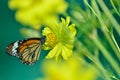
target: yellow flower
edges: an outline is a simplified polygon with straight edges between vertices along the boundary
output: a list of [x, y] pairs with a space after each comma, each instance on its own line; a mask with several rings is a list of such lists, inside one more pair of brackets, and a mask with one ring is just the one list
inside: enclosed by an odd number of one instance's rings
[[44, 62], [43, 61], [43, 65], [42, 67], [43, 73], [45, 77], [44, 77], [36, 80], [95, 80], [97, 78], [98, 74], [96, 69], [88, 64], [82, 59], [77, 55], [74, 55], [67, 60], [67, 61], [60, 62], [59, 64], [54, 61], [48, 60]]
[[75, 24], [70, 24], [70, 17], [67, 17], [66, 20], [62, 18], [61, 17], [62, 22], [60, 23], [54, 22], [54, 24], [52, 24], [48, 27], [45, 27], [42, 33], [42, 34], [46, 36], [46, 41], [44, 45], [44, 49], [48, 49], [47, 50], [51, 49], [47, 56], [45, 57], [48, 58], [53, 58], [57, 61], [61, 59], [62, 58], [66, 60], [68, 59], [68, 58], [72, 53], [73, 45], [75, 37], [76, 32], [75, 28]]
[[8, 4], [11, 9], [16, 10], [16, 20], [25, 25], [31, 26], [32, 27], [36, 29], [39, 29], [40, 27], [40, 25], [44, 24], [49, 21], [51, 21], [51, 19], [55, 19], [56, 20], [58, 14], [62, 14], [66, 11], [68, 4], [67, 6], [67, 2], [64, 1], [66, 0], [9, 0]]

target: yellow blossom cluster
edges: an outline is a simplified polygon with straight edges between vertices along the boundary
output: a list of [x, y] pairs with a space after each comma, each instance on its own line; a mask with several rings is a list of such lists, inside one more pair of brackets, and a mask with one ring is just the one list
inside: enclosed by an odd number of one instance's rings
[[59, 64], [54, 61], [48, 60], [44, 62], [42, 67], [43, 67], [44, 78], [37, 79], [40, 80], [96, 80], [96, 79], [98, 75], [98, 74], [95, 68], [86, 63], [84, 60], [79, 57], [75, 55], [74, 55], [71, 57], [66, 61], [64, 61], [60, 63]]
[[54, 19], [56, 20], [58, 16], [56, 15], [65, 13], [66, 10], [68, 5], [67, 6], [67, 2], [64, 0], [9, 0], [8, 4], [10, 9], [16, 10], [16, 15], [15, 13], [16, 20], [24, 25], [30, 26], [36, 29], [39, 29], [41, 25], [46, 23], [47, 22], [52, 20], [50, 19]]

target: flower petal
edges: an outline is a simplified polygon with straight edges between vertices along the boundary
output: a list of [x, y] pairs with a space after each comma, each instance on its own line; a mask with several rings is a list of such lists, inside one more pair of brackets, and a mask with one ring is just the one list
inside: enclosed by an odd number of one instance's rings
[[69, 26], [70, 21], [70, 17], [68, 15], [66, 18], [66, 26]]
[[69, 27], [70, 30], [72, 35], [75, 36], [76, 34], [75, 24], [71, 24]]
[[64, 18], [61, 18], [63, 26], [64, 25], [66, 24], [66, 23]]
[[51, 28], [45, 27], [43, 31], [42, 29], [42, 35], [46, 35], [50, 33], [51, 33], [53, 32], [49, 29]]
[[65, 46], [63, 46], [62, 51], [62, 56], [66, 61], [68, 58], [72, 53], [72, 50], [68, 48]]
[[60, 44], [58, 43], [48, 54], [46, 57], [47, 58], [53, 58], [57, 53], [58, 55], [58, 53], [60, 50]]

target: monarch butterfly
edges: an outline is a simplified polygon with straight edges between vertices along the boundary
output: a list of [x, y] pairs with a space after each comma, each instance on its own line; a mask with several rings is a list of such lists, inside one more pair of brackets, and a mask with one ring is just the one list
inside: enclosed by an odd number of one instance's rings
[[6, 47], [6, 51], [7, 53], [20, 59], [22, 62], [23, 63], [30, 65], [31, 65], [36, 62], [39, 58], [40, 52], [42, 45], [45, 43], [46, 37], [44, 36], [40, 38], [30, 38], [22, 40], [19, 40], [15, 42], [11, 43]]

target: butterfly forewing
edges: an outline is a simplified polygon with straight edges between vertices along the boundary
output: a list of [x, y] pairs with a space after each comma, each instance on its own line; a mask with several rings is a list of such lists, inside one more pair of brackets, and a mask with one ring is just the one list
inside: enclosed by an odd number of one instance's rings
[[12, 43], [8, 45], [6, 49], [7, 53], [11, 54], [12, 55], [13, 43]]
[[6, 49], [7, 53], [13, 56], [19, 57], [18, 56], [17, 52], [18, 54], [17, 48], [18, 50], [18, 41], [15, 42], [10, 44], [9, 44]]
[[41, 48], [45, 41], [46, 36], [45, 38], [45, 36], [41, 38], [31, 38], [24, 40], [20, 40], [15, 42], [8, 45], [6, 50], [9, 55], [10, 53], [10, 55], [18, 57], [23, 63], [31, 65], [32, 64], [36, 62], [39, 58]]

